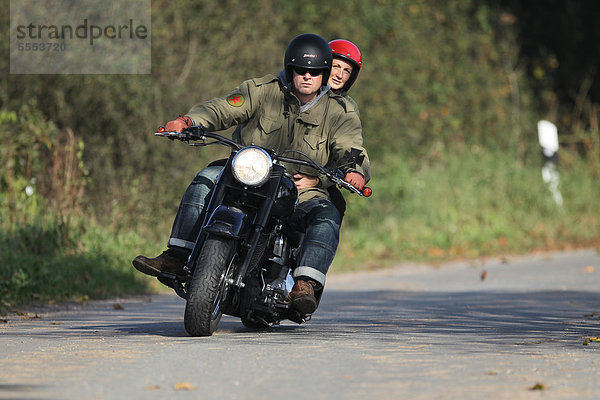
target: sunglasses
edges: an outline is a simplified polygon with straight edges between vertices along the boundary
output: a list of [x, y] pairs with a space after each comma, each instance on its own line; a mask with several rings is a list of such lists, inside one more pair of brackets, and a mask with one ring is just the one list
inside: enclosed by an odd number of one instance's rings
[[323, 73], [323, 69], [312, 69], [306, 68], [294, 67], [294, 72], [295, 72], [299, 75], [303, 76], [307, 73], [314, 77], [317, 76], [321, 75]]

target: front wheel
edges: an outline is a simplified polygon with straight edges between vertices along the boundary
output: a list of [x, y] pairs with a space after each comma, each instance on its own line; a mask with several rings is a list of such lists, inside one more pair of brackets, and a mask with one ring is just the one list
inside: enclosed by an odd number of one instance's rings
[[185, 330], [192, 336], [210, 336], [215, 331], [223, 313], [223, 302], [227, 295], [229, 287], [227, 279], [231, 269], [235, 244], [232, 240], [219, 237], [208, 237], [196, 262], [196, 266], [188, 290], [188, 297], [184, 317]]

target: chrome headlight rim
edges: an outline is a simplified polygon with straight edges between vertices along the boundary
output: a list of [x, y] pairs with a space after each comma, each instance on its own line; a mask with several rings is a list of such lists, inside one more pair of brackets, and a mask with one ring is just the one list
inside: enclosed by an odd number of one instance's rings
[[237, 152], [232, 161], [232, 172], [236, 180], [245, 186], [254, 187], [258, 187], [267, 182], [271, 174], [273, 161], [269, 153], [260, 147], [254, 146], [249, 146], [241, 149]]

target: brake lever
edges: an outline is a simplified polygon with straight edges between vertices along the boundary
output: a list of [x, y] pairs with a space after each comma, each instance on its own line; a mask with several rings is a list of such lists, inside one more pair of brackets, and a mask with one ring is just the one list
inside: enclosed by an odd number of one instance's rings
[[170, 139], [180, 138], [181, 134], [177, 132], [171, 131], [166, 131], [166, 130], [164, 126], [160, 126], [155, 133], [155, 136], [164, 137], [166, 137]]
[[365, 186], [361, 191], [355, 187], [350, 183], [344, 180], [341, 175], [343, 174], [339, 169], [335, 172], [331, 173], [331, 178], [340, 188], [344, 188], [352, 192], [365, 197], [370, 197], [372, 193], [372, 188]]
[[[187, 141], [191, 139], [191, 135], [190, 134], [183, 131], [182, 132], [168, 131], [166, 130], [164, 126], [160, 126], [155, 133], [155, 136], [164, 137], [165, 137], [171, 140], [175, 140], [176, 139], [182, 141]], [[203, 137], [198, 140], [204, 140], [205, 138]]]

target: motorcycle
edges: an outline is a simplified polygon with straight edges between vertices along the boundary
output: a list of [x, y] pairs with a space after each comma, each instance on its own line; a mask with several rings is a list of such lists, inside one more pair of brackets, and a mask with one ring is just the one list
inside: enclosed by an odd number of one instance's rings
[[[292, 176], [287, 172], [283, 163], [310, 166], [340, 187], [367, 198], [372, 192], [367, 186], [360, 191], [344, 180], [341, 170], [362, 161], [359, 151], [347, 152], [343, 165], [333, 169], [320, 166], [308, 156], [298, 151], [290, 150], [280, 153], [257, 146], [243, 146], [218, 134], [205, 131], [200, 125], [184, 129], [181, 133], [167, 131], [161, 127], [154, 135], [179, 140], [191, 146], [225, 145], [232, 149], [218, 178], [208, 203], [202, 227], [185, 267], [187, 276], [184, 282], [175, 275], [163, 272], [157, 277], [160, 282], [174, 289], [177, 294], [186, 300], [184, 323], [186, 331], [193, 336], [209, 336], [214, 333], [223, 314], [239, 317], [247, 328], [261, 328], [276, 325], [286, 319], [300, 324], [309, 320], [311, 316], [301, 314], [285, 301], [294, 284], [292, 274], [302, 242], [302, 235], [286, 226], [286, 220], [294, 211], [298, 195]], [[297, 158], [288, 156], [293, 153]]]

